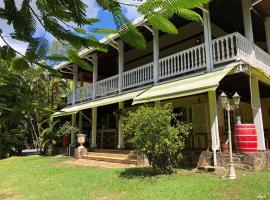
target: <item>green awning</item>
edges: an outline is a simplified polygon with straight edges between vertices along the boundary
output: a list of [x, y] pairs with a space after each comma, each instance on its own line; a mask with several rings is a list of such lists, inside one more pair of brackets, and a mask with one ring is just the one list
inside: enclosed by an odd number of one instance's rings
[[134, 98], [133, 105], [143, 103], [156, 101], [161, 100], [170, 99], [187, 96], [198, 94], [214, 90], [219, 86], [219, 82], [237, 65], [235, 64], [222, 69], [212, 72], [199, 75], [168, 83], [155, 86], [149, 89], [145, 92], [138, 96]]
[[50, 117], [54, 118], [64, 116], [73, 115], [71, 114], [75, 114], [78, 112], [76, 111], [70, 112], [66, 112], [61, 110], [61, 111], [56, 112]]
[[89, 109], [94, 107], [98, 107], [112, 104], [128, 100], [132, 99], [144, 92], [147, 89], [142, 89], [144, 90], [139, 90], [127, 93], [124, 93], [120, 95], [109, 97], [102, 99], [100, 99], [86, 103], [70, 107], [65, 108], [60, 111], [53, 114], [52, 117], [57, 117], [61, 116], [70, 115], [74, 113], [76, 113], [81, 110]]
[[258, 76], [259, 80], [267, 84], [270, 84], [270, 74], [269, 74], [262, 69], [258, 67], [255, 66], [251, 66], [250, 71], [251, 69], [252, 74], [256, 74], [254, 75]]

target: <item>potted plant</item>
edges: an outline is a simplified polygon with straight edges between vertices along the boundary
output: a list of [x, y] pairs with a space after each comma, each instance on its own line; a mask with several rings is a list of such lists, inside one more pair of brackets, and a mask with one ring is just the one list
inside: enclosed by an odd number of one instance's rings
[[229, 153], [229, 148], [228, 141], [229, 143], [228, 136], [226, 135], [224, 135], [223, 140], [223, 144], [221, 146], [223, 154], [224, 153]]
[[67, 148], [70, 143], [70, 136], [71, 134], [75, 134], [79, 133], [79, 132], [78, 128], [74, 127], [67, 121], [60, 129], [58, 132], [58, 136], [61, 137], [63, 137], [63, 146]]

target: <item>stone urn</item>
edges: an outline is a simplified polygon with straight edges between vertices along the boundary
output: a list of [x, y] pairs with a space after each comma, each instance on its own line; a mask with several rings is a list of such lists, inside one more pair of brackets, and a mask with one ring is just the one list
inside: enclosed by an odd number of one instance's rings
[[83, 146], [83, 145], [85, 142], [86, 135], [84, 134], [77, 134], [77, 142], [81, 145], [79, 146]]
[[80, 145], [79, 147], [75, 149], [75, 155], [74, 153], [75, 158], [80, 159], [85, 155], [87, 154], [87, 150], [83, 145], [85, 142], [86, 135], [84, 134], [77, 134], [77, 141]]

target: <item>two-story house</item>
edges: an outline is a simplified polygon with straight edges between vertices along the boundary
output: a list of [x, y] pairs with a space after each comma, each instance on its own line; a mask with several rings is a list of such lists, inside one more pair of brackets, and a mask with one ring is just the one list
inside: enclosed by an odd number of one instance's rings
[[[219, 95], [224, 91], [230, 98], [236, 91], [242, 97], [239, 112], [244, 123], [255, 123], [258, 139], [258, 151], [265, 151], [267, 142], [270, 132], [270, 11], [270, 0], [213, 0], [210, 4], [202, 8], [197, 8], [203, 19], [203, 23], [193, 22], [175, 16], [170, 19], [179, 30], [179, 35], [170, 35], [159, 31], [151, 27], [144, 18], [140, 17], [133, 22], [143, 34], [147, 41], [147, 48], [143, 50], [137, 50], [124, 43], [117, 34], [108, 36], [100, 41], [109, 45], [108, 52], [99, 52], [94, 49], [85, 49], [79, 55], [94, 66], [94, 72], [88, 72], [71, 63], [62, 63], [56, 67], [66, 78], [73, 80], [75, 88], [73, 92], [67, 96], [67, 107], [54, 114], [54, 117], [61, 117], [72, 121], [73, 126], [76, 122], [83, 132], [88, 135], [90, 148], [113, 149], [125, 149], [125, 142], [122, 132], [121, 123], [122, 117], [117, 114], [117, 109], [132, 109], [144, 103], [155, 104], [161, 104], [172, 103], [175, 112], [179, 113], [182, 121], [193, 122], [194, 126], [194, 132], [190, 137], [186, 145], [187, 149], [211, 150], [215, 155], [224, 139], [226, 131], [227, 117], [219, 102]], [[75, 145], [75, 136], [71, 136], [71, 143]], [[111, 43], [111, 38], [117, 41], [117, 45]], [[236, 114], [232, 113], [232, 121]]]

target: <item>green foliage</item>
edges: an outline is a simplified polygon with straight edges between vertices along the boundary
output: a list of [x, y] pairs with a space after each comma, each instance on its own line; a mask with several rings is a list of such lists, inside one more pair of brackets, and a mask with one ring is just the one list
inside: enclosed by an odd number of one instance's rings
[[44, 121], [47, 125], [47, 127], [43, 129], [42, 130], [39, 136], [40, 142], [40, 152], [45, 155], [49, 154], [48, 153], [48, 149], [52, 147], [55, 143], [56, 145], [56, 141], [58, 138], [59, 137], [57, 133], [58, 132], [59, 120], [54, 121], [53, 119], [48, 119]]
[[64, 102], [63, 96], [67, 93], [67, 83], [59, 78], [56, 78], [47, 73], [42, 69], [38, 67], [32, 68], [29, 63], [22, 57], [16, 57], [14, 53], [13, 55], [6, 52], [12, 51], [9, 47], [5, 46], [0, 48], [0, 127], [0, 157], [11, 155], [15, 153], [19, 153], [25, 143], [33, 143], [33, 139], [38, 143], [40, 134], [43, 129], [48, 127], [48, 125], [43, 123], [44, 119], [48, 119], [53, 112]]
[[[86, 11], [87, 5], [81, 0], [37, 0], [35, 1], [23, 0], [20, 8], [16, 5], [16, 1], [12, 0], [4, 0], [4, 5], [0, 10], [0, 18], [6, 21], [10, 25], [14, 26], [14, 31], [9, 35], [14, 39], [28, 43], [28, 47], [24, 58], [29, 61], [47, 69], [50, 69], [48, 65], [44, 63], [39, 63], [43, 60], [50, 59], [54, 60], [59, 58], [55, 53], [52, 57], [47, 55], [48, 49], [48, 41], [43, 37], [36, 37], [38, 24], [43, 27], [45, 32], [50, 34], [67, 49], [67, 56], [60, 59], [65, 59], [75, 63], [84, 69], [92, 70], [86, 62], [78, 56], [78, 51], [84, 48], [94, 48], [99, 51], [107, 51], [107, 45], [101, 43], [93, 36], [100, 33], [104, 34], [119, 33], [124, 42], [136, 48], [141, 49], [146, 48], [146, 41], [142, 33], [123, 15], [121, 7], [121, 1], [109, 0], [96, 0], [99, 6], [112, 14], [117, 30], [112, 30], [104, 28], [98, 29], [90, 29], [87, 31], [83, 26], [91, 26], [100, 21], [99, 19], [86, 17]], [[178, 34], [177, 28], [170, 22], [169, 18], [176, 14], [188, 20], [201, 21], [201, 16], [192, 10], [209, 2], [209, 0], [148, 0], [138, 7], [138, 11], [148, 21], [150, 25], [164, 32], [172, 34]], [[1, 29], [0, 36], [3, 41], [8, 45]], [[36, 4], [38, 11], [32, 7], [34, 2]], [[15, 49], [10, 53], [14, 53]]]
[[57, 133], [58, 136], [60, 137], [66, 135], [78, 134], [80, 131], [79, 129], [73, 126], [67, 121], [63, 124], [65, 125], [62, 125]]
[[150, 164], [155, 170], [159, 170], [163, 173], [170, 173], [173, 171], [173, 167], [177, 166], [182, 157], [181, 151], [184, 147], [184, 142], [186, 138], [191, 131], [192, 127], [191, 124], [187, 124], [179, 122], [176, 118], [176, 114], [174, 114], [170, 105], [167, 105], [163, 107], [152, 107], [142, 106], [138, 108], [135, 112], [128, 112], [125, 118], [123, 123], [125, 138], [133, 145], [135, 149], [141, 151], [148, 157]]

